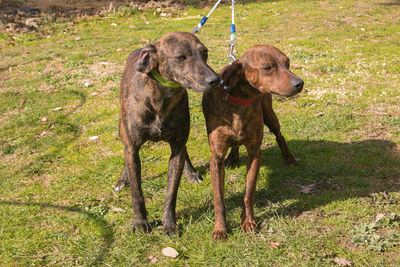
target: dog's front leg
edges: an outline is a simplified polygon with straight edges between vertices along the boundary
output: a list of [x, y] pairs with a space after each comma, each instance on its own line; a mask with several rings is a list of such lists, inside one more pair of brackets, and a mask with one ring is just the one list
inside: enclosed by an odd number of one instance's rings
[[255, 199], [256, 186], [257, 178], [259, 172], [261, 160], [261, 153], [260, 144], [247, 147], [248, 155], [247, 166], [246, 189], [244, 199], [244, 203], [242, 212], [241, 217], [242, 223], [241, 227], [244, 231], [249, 232], [254, 231], [256, 225], [254, 217], [253, 210]]
[[125, 168], [130, 185], [131, 191], [133, 208], [134, 212], [134, 217], [133, 226], [134, 230], [150, 232], [150, 227], [147, 221], [147, 212], [145, 207], [145, 203], [141, 187], [141, 164], [139, 156], [139, 152], [140, 146], [135, 147], [125, 146], [124, 152], [125, 152]]
[[176, 219], [176, 203], [178, 188], [182, 174], [185, 160], [185, 156], [186, 152], [185, 146], [175, 143], [170, 143], [171, 149], [171, 156], [169, 160], [168, 173], [168, 180], [166, 198], [164, 203], [163, 218], [163, 229], [165, 233], [170, 235], [175, 234], [177, 230]]
[[210, 143], [210, 146], [212, 155], [210, 161], [210, 170], [212, 185], [213, 186], [214, 204], [215, 222], [214, 229], [212, 235], [213, 238], [218, 240], [227, 239], [227, 233], [226, 216], [224, 200], [224, 178], [225, 174], [224, 165], [224, 161], [226, 153], [228, 147], [226, 143], [226, 145], [216, 144]]

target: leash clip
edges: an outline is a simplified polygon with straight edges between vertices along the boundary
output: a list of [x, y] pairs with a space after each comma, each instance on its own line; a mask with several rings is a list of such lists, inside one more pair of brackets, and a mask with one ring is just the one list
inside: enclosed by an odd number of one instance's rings
[[229, 52], [228, 56], [229, 60], [229, 64], [231, 64], [237, 60], [237, 58], [235, 57], [233, 53], [234, 51], [234, 47], [236, 43], [236, 38], [235, 34], [231, 34], [231, 36], [229, 46]]
[[198, 33], [202, 28], [202, 26], [200, 22], [197, 26], [195, 26], [192, 32], [192, 34]]
[[200, 32], [200, 31], [206, 22], [208, 18], [208, 16], [204, 16], [206, 17], [203, 17], [197, 26], [196, 25], [192, 32], [192, 34], [194, 34]]

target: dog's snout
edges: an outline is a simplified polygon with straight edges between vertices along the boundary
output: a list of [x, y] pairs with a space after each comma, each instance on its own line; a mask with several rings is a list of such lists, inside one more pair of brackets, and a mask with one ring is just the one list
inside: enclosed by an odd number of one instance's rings
[[211, 75], [207, 77], [206, 80], [207, 84], [211, 87], [216, 87], [219, 83], [220, 78], [219, 77], [218, 75]]
[[298, 78], [296, 79], [292, 79], [290, 83], [292, 87], [296, 88], [297, 92], [301, 92], [303, 88], [304, 84], [304, 81], [302, 79]]

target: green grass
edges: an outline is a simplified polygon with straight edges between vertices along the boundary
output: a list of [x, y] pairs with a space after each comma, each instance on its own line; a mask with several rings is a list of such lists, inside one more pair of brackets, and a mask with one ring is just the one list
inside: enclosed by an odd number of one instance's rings
[[[360, 226], [374, 222], [378, 213], [400, 215], [400, 53], [400, 5], [383, 5], [386, 1], [286, 1], [253, 1], [237, 6], [237, 56], [254, 44], [265, 43], [275, 45], [291, 58], [292, 70], [305, 80], [305, 92], [292, 99], [274, 97], [274, 108], [279, 117], [283, 133], [293, 154], [302, 159], [298, 167], [286, 167], [273, 137], [265, 128], [263, 160], [257, 187], [255, 214], [259, 230], [248, 235], [240, 230], [240, 215], [245, 182], [245, 150], [241, 149], [241, 165], [226, 171], [226, 198], [229, 239], [222, 243], [211, 239], [213, 224], [213, 200], [207, 163], [210, 157], [201, 106], [201, 95], [189, 90], [192, 128], [187, 147], [195, 166], [204, 177], [203, 184], [194, 185], [182, 180], [177, 205], [179, 237], [169, 237], [163, 234], [160, 222], [165, 194], [169, 146], [165, 143], [147, 143], [141, 150], [144, 195], [153, 231], [149, 234], [135, 233], [131, 231], [132, 213], [129, 189], [116, 194], [112, 189], [123, 167], [123, 149], [118, 137], [119, 83], [124, 63], [130, 51], [145, 46], [144, 39], [152, 39], [168, 19], [164, 33], [177, 30], [191, 31], [200, 18], [175, 19], [203, 15], [208, 11], [193, 8], [174, 12], [174, 18], [159, 17], [152, 12], [130, 10], [103, 17], [85, 18], [71, 22], [47, 23], [41, 26], [49, 32], [49, 38], [32, 33], [15, 35], [0, 31], [0, 266], [49, 265], [104, 265], [109, 266], [150, 265], [149, 256], [157, 257], [157, 265], [222, 266], [242, 265], [315, 266], [335, 265], [334, 258], [345, 258], [360, 266], [395, 266], [400, 264], [400, 240], [395, 240], [381, 252], [353, 240]], [[198, 36], [210, 50], [209, 63], [218, 72], [227, 62], [230, 16], [230, 8], [226, 4], [217, 9]], [[388, 224], [372, 231], [382, 238], [399, 229], [398, 224]], [[181, 254], [175, 260], [164, 257], [160, 250], [167, 246], [174, 247]], [[314, 183], [312, 194], [301, 194], [301, 188]], [[121, 208], [125, 212], [116, 212], [114, 207]], [[280, 242], [275, 249], [271, 242]]]

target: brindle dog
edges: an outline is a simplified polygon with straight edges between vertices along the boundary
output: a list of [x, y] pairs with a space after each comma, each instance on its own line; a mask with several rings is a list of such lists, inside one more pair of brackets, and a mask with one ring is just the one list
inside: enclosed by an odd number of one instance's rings
[[[174, 32], [164, 36], [154, 43], [148, 45], [142, 49], [135, 50], [128, 56], [120, 88], [120, 113], [119, 134], [124, 147], [125, 162], [123, 171], [115, 189], [120, 189], [124, 186], [129, 184], [131, 189], [134, 218], [133, 227], [137, 230], [150, 231], [144, 199], [141, 187], [141, 164], [139, 156], [139, 149], [146, 140], [157, 141], [163, 140], [169, 143], [171, 148], [171, 155], [169, 160], [167, 190], [162, 220], [164, 233], [173, 234], [177, 231], [175, 208], [178, 188], [185, 163], [185, 158], [189, 162], [186, 147], [189, 132], [190, 122], [187, 93], [185, 87], [200, 92], [204, 92], [219, 84], [219, 76], [206, 64], [208, 50], [194, 35], [183, 32]], [[155, 79], [154, 70], [158, 71], [161, 76], [171, 84], [176, 83], [182, 84], [177, 88], [170, 88], [173, 86], [165, 86]], [[198, 177], [192, 166], [187, 162], [185, 168], [186, 176], [197, 182]]]
[[246, 50], [240, 59], [224, 69], [220, 75], [222, 81], [219, 87], [204, 94], [202, 104], [206, 122], [210, 148], [212, 154], [210, 162], [210, 171], [213, 188], [215, 212], [215, 224], [212, 237], [216, 239], [226, 239], [227, 233], [224, 199], [224, 161], [228, 148], [232, 146], [237, 155], [231, 156], [230, 160], [237, 160], [238, 154], [237, 150], [240, 145], [244, 145], [248, 151], [246, 187], [241, 218], [242, 222], [241, 227], [246, 232], [253, 231], [256, 226], [253, 212], [257, 177], [261, 161], [261, 145], [263, 137], [263, 123], [267, 125], [276, 136], [286, 162], [294, 164], [295, 160], [288, 150], [286, 143], [280, 132], [278, 119], [272, 109], [272, 102], [271, 93], [286, 96], [293, 96], [302, 90], [304, 82], [289, 70], [289, 58], [274, 46], [258, 45]]

